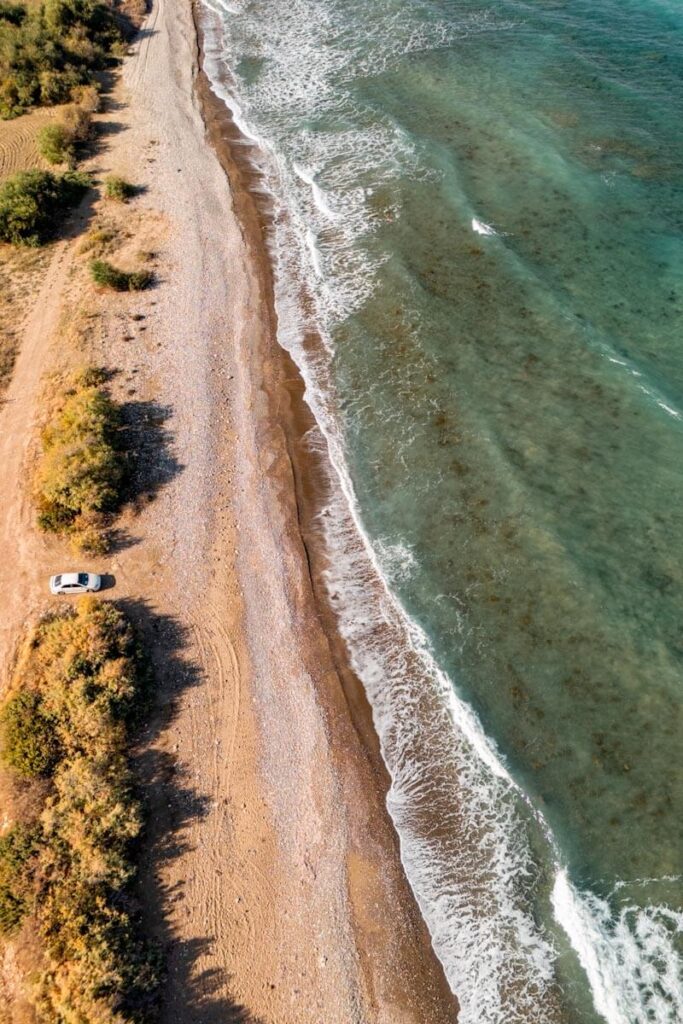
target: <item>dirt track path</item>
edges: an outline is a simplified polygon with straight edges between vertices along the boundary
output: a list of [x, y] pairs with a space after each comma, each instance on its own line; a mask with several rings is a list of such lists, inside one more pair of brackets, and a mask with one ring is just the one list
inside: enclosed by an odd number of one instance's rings
[[50, 346], [57, 326], [71, 261], [72, 241], [57, 242], [42, 284], [26, 315], [19, 351], [10, 385], [0, 405], [0, 590], [2, 596], [2, 614], [0, 624], [0, 681], [4, 687], [9, 660], [18, 634], [26, 622], [34, 618], [38, 608], [46, 602], [47, 580], [40, 572], [42, 559], [37, 556], [40, 545], [33, 527], [34, 513], [27, 484], [29, 448], [35, 437], [40, 415], [40, 398], [43, 374], [49, 365]]

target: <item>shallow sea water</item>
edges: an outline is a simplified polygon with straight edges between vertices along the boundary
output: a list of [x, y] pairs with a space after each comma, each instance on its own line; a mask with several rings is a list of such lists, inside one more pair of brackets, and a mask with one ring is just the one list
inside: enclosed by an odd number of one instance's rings
[[[683, 635], [683, 8], [673, 0], [503, 0], [488, 4], [458, 0], [210, 0], [224, 27], [211, 58], [231, 74], [230, 100], [241, 124], [258, 142], [263, 173], [278, 208], [272, 240], [283, 342], [296, 355], [340, 477], [339, 508], [329, 510], [328, 540], [336, 552], [329, 582], [354, 662], [367, 686], [394, 785], [389, 798], [409, 875], [462, 1008], [462, 1024], [525, 1021], [675, 1022], [683, 1019], [682, 939], [683, 771], [681, 764]], [[301, 340], [312, 326], [322, 333], [326, 352], [313, 358]], [[381, 651], [378, 624], [395, 637]], [[297, 303], [304, 283], [310, 301]]]

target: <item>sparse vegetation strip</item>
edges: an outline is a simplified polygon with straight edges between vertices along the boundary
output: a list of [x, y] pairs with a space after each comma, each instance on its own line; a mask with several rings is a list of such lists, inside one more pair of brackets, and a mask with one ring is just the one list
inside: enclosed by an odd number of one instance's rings
[[43, 530], [69, 535], [78, 550], [102, 554], [109, 547], [109, 516], [120, 505], [124, 462], [121, 440], [121, 424], [120, 407], [112, 400], [104, 386], [104, 373], [94, 368], [89, 368], [76, 375], [57, 414], [44, 430], [42, 436], [42, 456], [38, 469], [35, 488], [39, 525]]
[[41, 1023], [132, 1024], [149, 1020], [159, 972], [156, 958], [142, 940], [131, 886], [135, 873], [133, 850], [143, 820], [134, 789], [128, 751], [133, 727], [144, 694], [146, 674], [129, 621], [114, 604], [83, 597], [76, 607], [39, 623], [21, 660], [1, 713], [3, 758], [24, 785], [36, 789], [33, 818], [15, 822], [0, 840], [0, 928], [6, 935], [24, 925], [40, 946], [41, 969], [29, 994]]

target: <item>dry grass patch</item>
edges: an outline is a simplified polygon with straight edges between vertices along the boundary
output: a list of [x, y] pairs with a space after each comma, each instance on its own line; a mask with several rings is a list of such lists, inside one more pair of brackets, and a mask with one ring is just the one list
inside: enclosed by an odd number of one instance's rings
[[[132, 1024], [148, 1019], [158, 984], [157, 962], [142, 940], [130, 888], [134, 876], [133, 845], [141, 829], [141, 811], [135, 796], [128, 751], [147, 676], [129, 622], [113, 604], [85, 598], [73, 609], [46, 619], [34, 630], [15, 671], [9, 695], [0, 711], [3, 759], [35, 796], [32, 814], [19, 815], [17, 806], [8, 807], [10, 822], [0, 838], [0, 931], [10, 938], [21, 925], [32, 935], [38, 969], [22, 983], [41, 1024], [63, 1021], [104, 1024]], [[43, 746], [49, 747], [49, 758], [38, 755]]]
[[89, 254], [94, 258], [113, 251], [119, 240], [119, 231], [114, 225], [104, 221], [97, 221], [93, 226], [83, 237], [78, 247], [79, 254]]

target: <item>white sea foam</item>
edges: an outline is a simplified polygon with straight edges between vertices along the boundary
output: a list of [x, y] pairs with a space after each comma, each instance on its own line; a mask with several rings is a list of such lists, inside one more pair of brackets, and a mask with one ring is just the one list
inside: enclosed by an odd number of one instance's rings
[[661, 399], [657, 399], [657, 403], [659, 406], [661, 408], [674, 418], [680, 420], [682, 417], [681, 412], [669, 405]]
[[[344, 5], [297, 0], [269, 5], [269, 31], [265, 31], [258, 5], [207, 0], [208, 8], [224, 16], [225, 39], [209, 53], [206, 68], [244, 135], [260, 147], [254, 156], [273, 197], [275, 213], [271, 239], [280, 341], [298, 363], [319, 429], [308, 436], [311, 444], [323, 447], [332, 467], [331, 498], [318, 523], [332, 556], [326, 582], [354, 668], [365, 685], [391, 781], [388, 805], [400, 838], [402, 859], [449, 981], [461, 1004], [459, 1024], [550, 1024], [557, 1019], [555, 980], [556, 942], [535, 920], [530, 906], [538, 876], [528, 841], [528, 828], [541, 829], [556, 867], [552, 906], [585, 971], [597, 1011], [611, 1024], [672, 1024], [683, 1015], [674, 996], [675, 957], [667, 929], [682, 927], [664, 908], [625, 908], [614, 918], [607, 903], [572, 886], [548, 826], [526, 799], [478, 718], [435, 661], [427, 636], [406, 612], [391, 586], [404, 580], [415, 570], [414, 555], [399, 539], [384, 539], [373, 546], [365, 533], [347, 466], [331, 376], [332, 328], [362, 306], [372, 293], [382, 257], [361, 244], [385, 217], [401, 215], [391, 200], [397, 178], [425, 173], [410, 142], [392, 125], [353, 107], [344, 89], [344, 78], [385, 68], [401, 53], [447, 45], [455, 33], [491, 29], [491, 24], [429, 27], [413, 22], [405, 4], [382, 20], [379, 0], [377, 40], [353, 36], [353, 21]], [[268, 72], [253, 85], [237, 79], [235, 94], [219, 83], [244, 57], [267, 62]], [[314, 357], [303, 347], [303, 335], [315, 325], [327, 349]], [[314, 122], [324, 114], [337, 124], [336, 131], [317, 132]], [[473, 217], [472, 229], [485, 236], [497, 233], [493, 227]], [[311, 300], [305, 313], [299, 300], [303, 283]], [[436, 814], [443, 823], [436, 835], [432, 826]]]
[[472, 229], [477, 233], [484, 236], [495, 236], [497, 233], [495, 229], [490, 225], [483, 222], [474, 217], [471, 220]]
[[[449, 980], [461, 1003], [460, 1019], [463, 1023], [552, 1021], [553, 949], [550, 939], [536, 926], [519, 886], [535, 874], [519, 809], [518, 793], [503, 762], [469, 706], [460, 700], [432, 657], [425, 633], [409, 618], [386, 582], [380, 554], [370, 545], [361, 524], [338, 436], [332, 430], [326, 437], [339, 478], [335, 496], [318, 519], [329, 549], [334, 553], [326, 580], [354, 668], [364, 682], [392, 783], [387, 803], [401, 838], [401, 856]], [[443, 839], [439, 844], [419, 822], [442, 811]], [[325, 414], [309, 391], [309, 396], [325, 420]], [[435, 786], [434, 769], [439, 765], [439, 781]]]
[[327, 218], [332, 221], [336, 220], [338, 217], [337, 213], [332, 209], [328, 200], [324, 192], [316, 182], [313, 174], [300, 166], [294, 162], [293, 167], [294, 171], [304, 182], [310, 186], [315, 204], [319, 211]]
[[374, 547], [384, 575], [390, 583], [402, 582], [410, 578], [417, 563], [415, 556], [410, 547], [400, 541], [393, 543], [383, 538], [379, 538], [375, 543]]
[[559, 870], [552, 893], [553, 911], [568, 935], [589, 980], [596, 1009], [611, 1024], [679, 1024], [683, 1017], [683, 980], [680, 963], [672, 947], [671, 934], [683, 934], [683, 915], [668, 908], [655, 906], [643, 908], [628, 903], [615, 915], [607, 901], [589, 893], [579, 893], [569, 880], [566, 870]]
[[324, 278], [321, 257], [314, 234], [309, 228], [306, 233], [306, 241], [309, 251], [314, 272], [317, 278]]
[[[683, 414], [661, 395], [657, 388], [650, 384], [639, 383], [637, 386], [642, 393], [655, 402], [657, 406], [673, 418], [677, 420], [683, 419]], [[607, 354], [608, 362], [625, 368], [628, 372], [635, 380], [639, 380], [643, 378], [643, 372], [633, 367], [628, 360], [617, 357]]]

